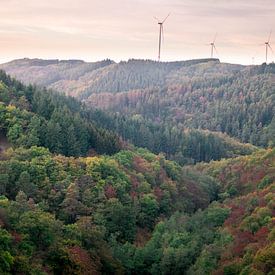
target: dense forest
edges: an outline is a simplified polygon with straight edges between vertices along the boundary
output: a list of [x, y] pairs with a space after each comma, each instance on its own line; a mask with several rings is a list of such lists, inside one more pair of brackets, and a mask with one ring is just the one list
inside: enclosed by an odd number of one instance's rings
[[67, 158], [60, 155], [54, 156], [46, 148], [33, 146], [29, 149], [18, 148], [9, 150], [3, 155], [0, 164], [1, 177], [0, 220], [1, 227], [0, 268], [2, 274], [98, 274], [102, 273], [151, 274], [222, 274], [270, 274], [274, 271], [274, 210], [275, 150], [260, 151], [252, 155], [193, 167], [182, 168], [177, 164], [142, 149], [131, 151], [122, 151], [110, 157]]
[[[0, 67], [13, 76], [27, 84], [29, 83], [47, 87], [63, 93], [64, 92], [68, 95], [75, 96], [82, 99], [87, 98], [94, 93], [108, 92], [115, 93], [125, 91], [130, 91], [136, 89], [142, 89], [150, 87], [160, 87], [165, 84], [165, 80], [168, 74], [183, 67], [206, 62], [218, 59], [203, 59], [186, 61], [168, 62], [158, 62], [150, 60], [138, 60], [132, 59], [127, 62], [123, 61], [116, 63], [108, 59], [98, 62], [86, 62], [79, 60], [53, 60], [31, 59], [26, 58], [24, 59], [15, 60], [5, 64], [1, 64]], [[234, 67], [240, 67], [235, 64]]]
[[243, 142], [249, 142], [255, 145], [262, 146], [266, 146], [273, 142], [275, 121], [274, 115], [275, 111], [275, 102], [274, 98], [275, 92], [275, 64], [247, 67], [237, 72], [231, 69], [226, 73], [229, 65], [217, 63], [209, 62], [185, 67], [171, 75], [166, 86], [160, 89], [159, 88], [138, 90], [118, 93], [108, 93], [92, 94], [87, 101], [93, 106], [105, 109], [112, 113], [119, 113], [133, 119], [139, 117], [143, 120], [165, 128], [169, 128], [169, 126], [174, 126], [178, 129], [183, 129], [187, 128], [196, 129], [206, 129], [212, 131], [225, 133], [238, 139]]
[[8, 76], [2, 71], [0, 71], [0, 101], [2, 102], [0, 106], [0, 128], [6, 135], [10, 143], [27, 147], [36, 146], [44, 146], [48, 148], [53, 152], [62, 154], [66, 156], [73, 156], [86, 155], [89, 150], [94, 150], [99, 153], [111, 154], [117, 152], [121, 147], [119, 137], [113, 133], [100, 127], [97, 127], [92, 120], [87, 121], [82, 113], [82, 105], [72, 98], [58, 95], [48, 91], [38, 89], [32, 86], [25, 86]]
[[[183, 164], [221, 158], [222, 150], [227, 151], [229, 157], [234, 155], [232, 151], [241, 145], [231, 140], [227, 136], [232, 137], [242, 142], [249, 143], [263, 147], [274, 146], [275, 134], [275, 102], [274, 98], [275, 92], [275, 64], [247, 67], [243, 67], [215, 62], [206, 62], [186, 66], [169, 74], [164, 87], [149, 88], [117, 93], [93, 93], [85, 102], [90, 105], [105, 110], [105, 118], [102, 122], [109, 129], [121, 134], [125, 140], [129, 140], [138, 146], [144, 146], [155, 153], [164, 152], [168, 158], [175, 160]], [[249, 146], [238, 151], [242, 154], [248, 153]], [[108, 110], [109, 118], [106, 114]], [[196, 148], [192, 148], [194, 144]]]
[[[241, 144], [247, 143], [263, 147], [273, 146], [275, 138], [275, 102], [274, 98], [275, 90], [275, 64], [263, 64], [259, 66], [245, 66], [221, 63], [215, 59], [207, 59], [176, 62], [156, 62], [148, 60], [133, 60], [117, 63], [107, 60], [97, 63], [87, 63], [79, 61], [69, 61], [25, 59], [10, 62], [1, 66], [27, 83], [32, 82], [49, 87], [74, 96], [81, 100], [91, 107], [104, 110], [104, 112], [90, 110], [89, 118], [97, 122], [98, 126], [106, 128], [120, 135], [123, 139], [139, 147], [144, 147], [155, 153], [165, 153], [166, 157], [182, 164], [195, 163], [201, 161], [218, 160], [224, 157], [232, 157], [249, 153], [256, 149], [251, 146]], [[52, 79], [52, 75], [56, 75], [56, 79]]]
[[202, 161], [218, 160], [222, 158], [226, 158], [249, 154], [256, 150], [256, 147], [250, 144], [244, 144], [233, 138], [231, 138], [226, 134], [219, 132], [215, 132], [207, 130], [197, 129], [189, 129], [178, 127], [169, 123], [155, 123], [145, 119], [140, 115], [135, 115], [130, 117], [116, 113], [114, 114], [107, 113], [99, 110], [89, 110], [89, 118], [97, 123], [97, 125], [100, 125], [119, 134], [123, 139], [139, 147], [144, 147], [155, 153], [164, 153], [166, 157], [181, 164], [191, 164]]
[[15, 144], [19, 143], [28, 147], [34, 145], [45, 146], [55, 153], [60, 153], [66, 156], [74, 156], [87, 155], [91, 153], [100, 153], [113, 154], [123, 147], [127, 147], [127, 142], [139, 147], [144, 147], [155, 153], [165, 153], [166, 157], [181, 163], [194, 163], [200, 161], [207, 161], [249, 154], [257, 149], [249, 144], [243, 144], [223, 134], [199, 130], [184, 131], [168, 125], [158, 125], [142, 119], [141, 117], [129, 118], [119, 115], [112, 115], [102, 111], [89, 108], [72, 98], [33, 86], [26, 86], [8, 76], [0, 70], [0, 100], [6, 104], [1, 106], [2, 112], [2, 127], [11, 143]]
[[[266, 122], [262, 127], [268, 149], [260, 149], [249, 144], [243, 144], [223, 133], [207, 130], [203, 127], [190, 127], [169, 119], [158, 122], [144, 112], [136, 113], [133, 108], [118, 114], [91, 109], [72, 98], [33, 86], [26, 86], [10, 77], [1, 71], [0, 78], [0, 174], [0, 274], [7, 274], [199, 274], [243, 274], [273, 274], [275, 269], [274, 253], [275, 231], [274, 223], [275, 205], [275, 157], [273, 120], [268, 117], [274, 115], [273, 87], [265, 84], [258, 89], [265, 89], [263, 95], [255, 92], [254, 96], [258, 96], [257, 104], [253, 104], [252, 92], [251, 100], [256, 117]], [[263, 78], [272, 78], [272, 65], [264, 68]], [[164, 100], [167, 91], [162, 90], [159, 98]], [[262, 117], [255, 110], [260, 110], [269, 115]], [[239, 66], [231, 66], [238, 71]], [[166, 156], [176, 161], [168, 160]]]

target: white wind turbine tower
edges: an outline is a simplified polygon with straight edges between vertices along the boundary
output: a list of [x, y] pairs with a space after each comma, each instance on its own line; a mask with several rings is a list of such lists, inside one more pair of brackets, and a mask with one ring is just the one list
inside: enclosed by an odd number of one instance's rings
[[158, 18], [154, 17], [158, 22], [159, 26], [159, 40], [158, 55], [158, 61], [160, 61], [161, 49], [162, 41], [164, 36], [163, 33], [163, 25], [167, 19], [170, 15], [170, 12], [163, 21], [160, 21]]
[[213, 40], [209, 45], [211, 46], [211, 58], [213, 58], [214, 53], [214, 49], [218, 55], [218, 53], [215, 45], [215, 43], [217, 35], [217, 33], [216, 33]]

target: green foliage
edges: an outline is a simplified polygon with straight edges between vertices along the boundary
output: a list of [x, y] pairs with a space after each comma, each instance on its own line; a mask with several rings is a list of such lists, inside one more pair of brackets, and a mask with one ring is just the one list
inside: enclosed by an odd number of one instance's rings
[[51, 245], [54, 241], [54, 239], [58, 237], [58, 233], [61, 228], [61, 223], [56, 221], [52, 215], [38, 210], [39, 211], [35, 211], [27, 212], [21, 215], [18, 224], [17, 228], [18, 232], [21, 232], [28, 235], [28, 239], [37, 247], [41, 249], [44, 249]]
[[174, 126], [169, 122], [156, 122], [146, 118], [137, 121], [134, 117], [130, 117], [126, 115], [121, 115], [116, 112], [115, 114], [108, 114], [98, 111], [91, 111], [91, 118], [96, 121], [100, 125], [104, 125], [106, 128], [116, 132], [121, 135], [124, 140], [128, 140], [132, 143], [137, 146], [146, 148], [155, 153], [164, 153], [168, 158], [176, 161], [182, 164], [190, 164], [202, 161], [218, 160], [222, 158], [227, 158], [249, 154], [255, 151], [256, 147], [249, 144], [244, 144], [226, 135], [219, 132], [209, 131], [199, 129], [197, 130], [194, 129], [186, 131], [181, 125]]
[[111, 132], [95, 126], [93, 121], [87, 119], [87, 112], [83, 111], [83, 106], [72, 98], [68, 98], [62, 95], [56, 95], [46, 90], [41, 91], [37, 88], [31, 86], [27, 87], [5, 75], [1, 70], [0, 77], [1, 84], [0, 91], [0, 98], [4, 103], [1, 107], [1, 111], [0, 128], [4, 130], [7, 134], [8, 140], [15, 146], [24, 146], [29, 149], [32, 146], [45, 146], [52, 152], [69, 156], [75, 156], [86, 155], [91, 148], [101, 153], [113, 154], [120, 149], [120, 143], [118, 137]]
[[[195, 60], [183, 62], [171, 62], [159, 63], [147, 60], [131, 60], [117, 64], [111, 61], [105, 61], [94, 63], [63, 61], [52, 62], [40, 60], [28, 60], [24, 59], [6, 64], [2, 67], [27, 82], [47, 85], [60, 91], [75, 96], [96, 108], [102, 108], [104, 112], [94, 110], [88, 111], [82, 105], [80, 113], [97, 124], [115, 132], [123, 138], [137, 146], [147, 148], [155, 153], [164, 152], [168, 158], [184, 164], [228, 158], [251, 153], [257, 149], [253, 145], [239, 143], [246, 142], [261, 146], [273, 146], [274, 140], [274, 121], [273, 117], [274, 109], [273, 86], [274, 64], [249, 67], [222, 63], [214, 59]], [[49, 95], [45, 96], [41, 94], [35, 94], [32, 106], [36, 112], [49, 121], [57, 108], [64, 116], [66, 112], [60, 102], [60, 98], [56, 100], [60, 104], [55, 104]], [[109, 144], [108, 132], [100, 133], [101, 139], [94, 133], [93, 138], [99, 153], [112, 152], [111, 146], [117, 143], [113, 138]], [[79, 147], [73, 148], [73, 152], [81, 151], [84, 155], [86, 145], [85, 138], [84, 131], [77, 139], [83, 147], [83, 152]], [[70, 110], [77, 110], [77, 103], [68, 99], [63, 99]], [[86, 127], [77, 127], [78, 123], [72, 124], [77, 136]], [[72, 123], [61, 128], [63, 132], [67, 132]], [[31, 74], [22, 74], [22, 67]], [[67, 149], [63, 149], [62, 153], [68, 154]], [[104, 145], [100, 143], [104, 136]], [[63, 85], [67, 80], [70, 85]], [[62, 82], [57, 81], [61, 76]], [[8, 82], [4, 76], [2, 80]], [[31, 95], [24, 96], [29, 99]], [[31, 73], [35, 69], [36, 74]], [[72, 84], [71, 78], [75, 78]], [[85, 74], [83, 78], [79, 76]]]
[[102, 210], [102, 215], [104, 220], [102, 222], [107, 230], [107, 235], [114, 234], [119, 241], [122, 242], [128, 241], [130, 242], [134, 241], [136, 232], [136, 216], [135, 211], [132, 205], [123, 205], [118, 199], [112, 198], [107, 201], [106, 206]]
[[159, 206], [157, 201], [154, 195], [150, 194], [145, 194], [140, 200], [140, 206], [141, 212], [137, 219], [138, 219], [138, 224], [142, 227], [149, 226], [147, 227], [152, 228], [154, 224], [154, 222], [158, 215]]
[[268, 177], [270, 176], [265, 176], [258, 185], [258, 186], [259, 189], [263, 189], [267, 187], [268, 185], [272, 183], [272, 178]]
[[[10, 78], [0, 71], [0, 94], [4, 103], [0, 105], [0, 125], [3, 136], [7, 135], [13, 147], [1, 154], [0, 171], [0, 273], [7, 274], [152, 274], [210, 274], [215, 271], [219, 274], [271, 274], [274, 269], [274, 178], [275, 149], [260, 150], [248, 156], [185, 167], [166, 159], [163, 154], [156, 155], [145, 149], [135, 148], [130, 145], [124, 145], [128, 148], [111, 156], [95, 155], [91, 157], [67, 157], [63, 155], [84, 155], [91, 149], [111, 154], [118, 150], [115, 135], [89, 122], [93, 115], [75, 100], [26, 86]], [[157, 136], [154, 142], [151, 135], [132, 136], [136, 141], [144, 136], [145, 147], [155, 146], [157, 153], [163, 150], [170, 156], [189, 162], [219, 158], [233, 143], [235, 152], [247, 154], [243, 146], [230, 141], [230, 146], [221, 147], [214, 134], [203, 131], [185, 131], [172, 125], [161, 129], [170, 142]], [[209, 72], [208, 63], [192, 67], [194, 76], [205, 70]], [[145, 121], [141, 115], [134, 115], [133, 120], [141, 124]], [[194, 88], [202, 89], [201, 80], [194, 80]], [[211, 80], [223, 83], [229, 81], [220, 76]], [[179, 151], [177, 137], [185, 139]], [[145, 123], [140, 132], [146, 132]], [[219, 152], [215, 155], [215, 143]]]
[[[6, 151], [5, 160], [0, 162], [1, 180], [5, 197], [0, 201], [0, 205], [5, 211], [0, 213], [0, 223], [3, 216], [5, 229], [13, 233], [16, 240], [8, 250], [12, 258], [4, 257], [8, 263], [10, 258], [10, 267], [17, 272], [41, 272], [42, 266], [46, 266], [55, 272], [61, 267], [69, 272], [78, 272], [92, 269], [97, 272], [114, 272], [122, 269], [121, 260], [112, 254], [111, 243], [121, 246], [135, 243], [141, 236], [141, 232], [152, 232], [160, 218], [168, 217], [179, 209], [191, 214], [199, 208], [204, 207], [215, 197], [216, 183], [212, 180], [205, 180], [194, 172], [187, 175], [178, 164], [168, 161], [162, 156], [157, 156], [145, 150], [122, 151], [113, 156], [102, 156], [83, 158], [69, 158], [59, 155], [52, 155], [47, 148], [34, 146], [28, 149], [20, 147]], [[176, 236], [172, 242], [175, 247], [185, 238], [183, 233]], [[195, 201], [192, 194], [194, 190], [201, 194]], [[30, 262], [34, 254], [41, 255], [37, 261]], [[143, 261], [143, 256], [139, 255], [139, 262]], [[76, 255], [82, 255], [80, 260]], [[76, 254], [71, 254], [74, 249]], [[185, 192], [189, 194], [181, 196]]]
[[9, 250], [10, 250], [12, 238], [8, 231], [4, 229], [0, 228], [0, 272], [3, 274], [7, 274], [10, 270], [11, 272], [11, 268], [14, 261], [14, 257], [11, 255]]
[[[137, 248], [133, 251], [129, 250], [129, 245], [125, 244], [119, 248], [115, 247], [115, 252], [118, 250], [123, 250], [123, 254], [115, 253], [118, 256], [122, 256], [120, 259], [130, 272], [136, 273], [137, 272], [153, 274], [184, 274], [194, 262], [204, 246], [214, 240], [216, 227], [224, 222], [229, 213], [228, 209], [223, 209], [217, 205], [213, 205], [208, 209], [204, 211], [199, 211], [191, 217], [189, 217], [181, 213], [177, 213], [173, 215], [167, 220], [158, 224], [155, 229], [151, 238], [143, 248]], [[124, 253], [131, 253], [133, 264], [129, 263], [129, 260], [124, 258]], [[214, 213], [219, 217], [214, 219]]]

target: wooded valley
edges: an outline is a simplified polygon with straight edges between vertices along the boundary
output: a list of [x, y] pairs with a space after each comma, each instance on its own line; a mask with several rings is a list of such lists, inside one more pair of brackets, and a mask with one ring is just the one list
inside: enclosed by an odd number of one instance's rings
[[150, 61], [130, 60], [126, 62], [116, 63], [110, 60], [94, 63], [87, 63], [75, 60], [68, 61], [19, 60], [0, 66], [24, 83], [0, 70], [0, 274], [108, 274], [226, 274], [273, 274], [275, 269], [275, 195], [275, 64], [256, 66], [244, 66], [220, 63], [217, 59], [159, 63]]

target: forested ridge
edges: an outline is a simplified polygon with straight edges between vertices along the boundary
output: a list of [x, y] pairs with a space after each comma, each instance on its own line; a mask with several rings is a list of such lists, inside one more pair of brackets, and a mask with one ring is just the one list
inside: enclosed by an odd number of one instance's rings
[[134, 118], [139, 116], [145, 121], [166, 127], [170, 125], [174, 126], [178, 129], [191, 128], [222, 132], [238, 139], [243, 142], [249, 142], [255, 145], [262, 146], [266, 146], [273, 142], [274, 138], [274, 122], [275, 68], [275, 64], [247, 67], [236, 72], [227, 64], [209, 62], [207, 63], [192, 65], [184, 68], [171, 75], [166, 86], [160, 89], [147, 89], [118, 93], [108, 93], [92, 94], [89, 99], [92, 106], [99, 107], [107, 110], [112, 113], [119, 113]]
[[72, 98], [59, 95], [44, 89], [39, 89], [34, 86], [26, 86], [8, 76], [2, 71], [0, 71], [0, 115], [1, 131], [6, 134], [9, 141], [14, 145], [24, 146], [28, 148], [32, 146], [44, 146], [50, 149], [51, 152], [58, 153], [68, 156], [72, 156], [87, 155], [90, 149], [100, 153], [111, 154], [117, 152], [121, 147], [119, 137], [113, 133], [98, 126], [93, 121], [85, 119], [85, 115], [81, 104]]
[[[259, 149], [249, 144], [245, 145], [221, 133], [166, 124], [157, 123], [143, 114], [116, 114], [90, 109], [72, 98], [32, 86], [26, 86], [1, 72], [0, 91], [0, 129], [11, 148], [1, 151], [0, 170], [0, 274], [205, 274], [274, 274], [274, 266], [275, 163], [275, 154], [272, 122], [264, 128], [270, 149]], [[176, 135], [184, 140], [177, 163], [164, 157], [176, 158], [179, 143], [173, 140]], [[145, 147], [156, 146], [153, 153], [146, 149], [135, 147], [125, 141], [133, 141], [135, 145]], [[272, 101], [269, 106], [273, 106], [274, 102], [267, 86], [265, 102]], [[211, 162], [182, 166], [178, 163], [199, 163], [202, 159]], [[216, 161], [210, 161], [222, 157], [235, 157]], [[140, 135], [145, 127], [147, 135]]]
[[150, 60], [141, 60], [131, 59], [127, 62], [123, 61], [116, 63], [110, 60], [105, 60], [97, 62], [86, 62], [79, 60], [53, 60], [31, 59], [26, 58], [9, 62], [5, 64], [1, 64], [0, 67], [13, 76], [27, 84], [35, 84], [48, 87], [61, 92], [84, 99], [89, 97], [93, 93], [109, 92], [114, 93], [125, 91], [130, 91], [136, 89], [141, 89], [149, 87], [160, 87], [165, 84], [166, 76], [170, 73], [183, 67], [206, 62], [218, 59], [202, 59], [186, 61], [166, 62], [158, 62]]
[[[201, 161], [218, 160], [224, 157], [231, 157], [252, 152], [255, 148], [247, 145], [243, 147], [242, 143], [249, 143], [257, 146], [266, 147], [274, 145], [275, 112], [274, 101], [275, 87], [274, 64], [265, 64], [254, 66], [245, 66], [222, 63], [215, 59], [208, 59], [173, 62], [156, 62], [148, 60], [133, 60], [117, 63], [107, 60], [95, 63], [86, 63], [82, 61], [68, 61], [28, 59], [22, 59], [1, 65], [11, 74], [19, 77], [26, 83], [37, 83], [77, 97], [91, 107], [104, 110], [103, 113], [91, 111], [89, 116], [100, 125], [115, 132], [125, 140], [137, 146], [145, 147], [155, 153], [164, 152], [169, 159], [174, 160], [182, 164], [195, 163]], [[51, 76], [55, 76], [60, 80], [52, 80]], [[237, 140], [229, 139], [227, 136]]]
[[252, 153], [257, 148], [249, 144], [243, 144], [223, 134], [199, 130], [186, 130], [165, 124], [156, 124], [146, 120], [139, 116], [129, 118], [118, 114], [111, 114], [95, 109], [91, 109], [73, 98], [34, 86], [27, 86], [9, 77], [2, 71], [0, 77], [0, 100], [6, 104], [1, 106], [2, 110], [3, 129], [7, 134], [9, 141], [14, 144], [18, 143], [27, 147], [34, 145], [48, 147], [51, 152], [58, 153], [68, 156], [78, 156], [96, 152], [111, 154], [126, 146], [126, 142], [131, 143], [139, 147], [144, 147], [155, 153], [165, 153], [167, 157], [180, 163], [190, 163], [214, 160]]

